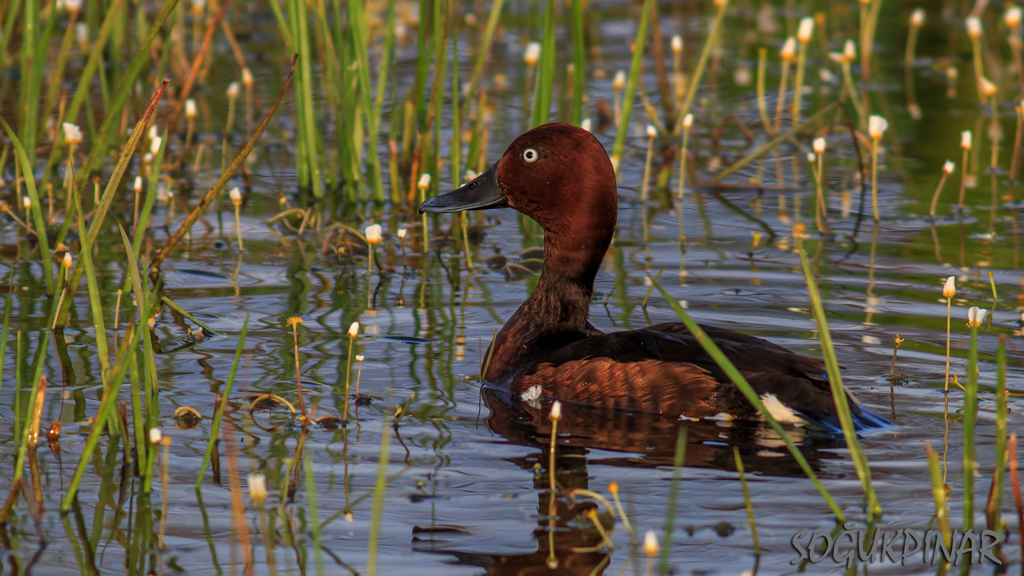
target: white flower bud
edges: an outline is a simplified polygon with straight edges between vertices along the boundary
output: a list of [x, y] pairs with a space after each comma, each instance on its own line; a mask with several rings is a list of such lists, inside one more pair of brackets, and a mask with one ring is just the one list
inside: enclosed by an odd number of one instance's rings
[[955, 281], [955, 276], [949, 276], [945, 281], [942, 293], [944, 298], [950, 299], [954, 296], [956, 292]]
[[869, 135], [874, 140], [880, 140], [888, 127], [888, 123], [885, 118], [877, 115], [872, 115], [869, 119]]
[[792, 37], [788, 37], [785, 42], [780, 52], [780, 56], [784, 62], [789, 62], [796, 56], [796, 40]]
[[654, 531], [650, 530], [645, 533], [643, 544], [643, 551], [646, 556], [650, 558], [656, 557], [660, 550], [657, 534]]
[[536, 65], [541, 54], [541, 44], [537, 42], [530, 42], [526, 47], [524, 53], [524, 61], [528, 66], [532, 66]]
[[150, 151], [154, 156], [158, 154], [160, 150], [162, 143], [162, 137], [157, 136], [152, 139], [150, 146]]
[[151, 444], [159, 444], [162, 440], [162, 433], [160, 428], [154, 427], [149, 429], [149, 440]]
[[684, 130], [688, 130], [692, 127], [693, 121], [693, 117], [692, 113], [688, 113], [683, 119], [682, 124]]
[[245, 86], [250, 87], [253, 85], [254, 81], [253, 75], [248, 67], [242, 68], [242, 81]]
[[551, 405], [550, 418], [553, 421], [558, 421], [561, 417], [561, 403], [558, 401], [556, 401]]
[[682, 53], [683, 49], [683, 40], [681, 36], [677, 34], [672, 36], [671, 41], [671, 48], [674, 54], [678, 54]]
[[798, 41], [802, 44], [806, 44], [810, 42], [813, 33], [814, 25], [814, 20], [809, 17], [805, 17], [800, 21], [797, 34]]
[[968, 326], [975, 328], [980, 327], [984, 321], [988, 310], [977, 307], [971, 307], [968, 311]]
[[70, 269], [73, 263], [71, 254], [69, 252], [65, 252], [62, 261], [61, 265], [66, 269]]
[[820, 155], [824, 154], [827, 145], [826, 140], [822, 137], [818, 137], [813, 142], [813, 149], [816, 155]]
[[405, 228], [399, 228], [397, 232], [397, 236], [399, 239], [403, 239], [407, 236], [407, 232]]
[[960, 147], [965, 150], [972, 150], [972, 133], [970, 130], [966, 130], [961, 133], [961, 140]]
[[348, 330], [348, 338], [356, 338], [358, 335], [360, 326], [358, 322], [353, 322], [350, 326]]
[[77, 144], [81, 142], [83, 138], [80, 128], [75, 124], [64, 122], [62, 125], [65, 141], [69, 144]]
[[134, 179], [133, 190], [137, 193], [141, 191], [143, 186], [143, 181], [141, 177], [142, 176], [136, 176], [135, 181]]
[[70, 14], [77, 13], [81, 9], [82, 1], [80, 0], [64, 0], [64, 6]]
[[226, 93], [229, 99], [234, 99], [238, 97], [240, 90], [238, 82], [231, 82], [228, 86]]
[[647, 125], [646, 132], [648, 138], [652, 139], [656, 137], [657, 133], [657, 132], [656, 128], [652, 125]]
[[32, 202], [29, 196], [25, 195], [27, 196], [23, 196], [22, 200], [23, 206], [25, 210], [29, 210], [32, 206]]
[[232, 202], [235, 206], [239, 206], [242, 202], [242, 195], [238, 187], [233, 187], [229, 192], [229, 196]]
[[626, 79], [626, 73], [620, 70], [614, 75], [612, 86], [613, 90], [617, 91], [621, 90], [625, 87]]
[[430, 174], [426, 173], [420, 176], [418, 183], [418, 188], [422, 190], [427, 188], [430, 186], [431, 178]]
[[982, 35], [983, 32], [982, 25], [979, 18], [975, 16], [969, 16], [965, 22], [967, 32], [969, 37], [973, 40], [979, 39]]
[[926, 14], [923, 8], [920, 7], [913, 10], [911, 14], [909, 23], [912, 28], [920, 28], [924, 23]]
[[998, 93], [998, 87], [993, 83], [983, 76], [978, 77], [979, 86], [980, 90], [983, 95], [990, 98], [994, 96]]
[[355, 358], [357, 362], [361, 362], [365, 360], [364, 355], [360, 354], [356, 354]]
[[261, 503], [266, 500], [268, 494], [265, 476], [261, 473], [253, 473], [248, 475], [248, 490], [250, 499], [254, 502]]
[[190, 98], [186, 100], [185, 107], [186, 118], [195, 118], [197, 115], [197, 108], [195, 100]]
[[1014, 30], [1019, 27], [1022, 19], [1022, 8], [1014, 6], [1007, 10], [1004, 16], [1004, 20], [1008, 27]]
[[814, 152], [809, 152], [806, 157], [808, 162], [808, 163], [813, 164], [817, 162], [817, 156]]
[[952, 174], [955, 169], [955, 164], [951, 161], [947, 160], [944, 164], [943, 168], [943, 172], [947, 175]]
[[581, 124], [581, 128], [589, 132], [591, 131], [591, 120], [590, 118], [586, 118], [582, 120]]
[[376, 224], [365, 227], [365, 234], [367, 242], [374, 245], [379, 244], [382, 240], [382, 228], [380, 224]]
[[843, 56], [848, 60], [846, 61], [852, 61], [856, 59], [856, 43], [852, 40], [846, 40], [844, 44]]

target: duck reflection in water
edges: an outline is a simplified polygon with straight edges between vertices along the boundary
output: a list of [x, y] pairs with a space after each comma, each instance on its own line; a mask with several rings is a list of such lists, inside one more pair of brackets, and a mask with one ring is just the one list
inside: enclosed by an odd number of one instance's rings
[[[594, 508], [607, 533], [623, 526], [588, 498], [574, 499], [569, 493], [576, 488], [606, 493], [608, 486], [590, 486], [590, 466], [645, 468], [672, 466], [680, 426], [686, 428], [685, 467], [736, 471], [732, 446], [738, 446], [747, 474], [763, 476], [803, 477], [803, 473], [773, 430], [759, 423], [740, 421], [683, 420], [657, 417], [638, 418], [628, 411], [595, 407], [575, 406], [563, 409], [557, 428], [556, 465], [556, 515], [553, 534], [549, 518], [550, 495], [548, 471], [551, 427], [549, 403], [521, 404], [510, 402], [507, 392], [487, 385], [481, 391], [490, 413], [486, 420], [488, 429], [511, 443], [536, 448], [535, 452], [509, 461], [524, 470], [539, 469], [532, 483], [537, 496], [537, 526], [532, 532], [538, 548], [530, 553], [487, 553], [458, 538], [418, 536], [413, 548], [417, 551], [451, 555], [459, 565], [478, 566], [488, 575], [551, 574], [604, 574], [614, 552], [603, 547], [603, 537], [586, 514]], [[818, 475], [823, 459], [839, 458], [830, 451], [843, 443], [830, 433], [795, 426], [786, 431]], [[617, 563], [627, 560], [629, 550], [618, 550]], [[593, 450], [603, 451], [598, 459], [591, 455]], [[552, 556], [558, 565], [551, 570]]]

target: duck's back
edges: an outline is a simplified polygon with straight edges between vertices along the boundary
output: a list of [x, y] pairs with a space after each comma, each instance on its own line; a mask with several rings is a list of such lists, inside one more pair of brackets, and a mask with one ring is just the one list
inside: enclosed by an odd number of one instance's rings
[[[638, 330], [593, 335], [553, 350], [537, 362], [518, 373], [510, 383], [512, 396], [528, 401], [545, 398], [675, 417], [697, 418], [721, 415], [756, 420], [758, 413], [682, 323], [665, 323]], [[702, 326], [780, 421], [794, 423], [805, 420], [836, 430], [839, 426], [824, 363], [820, 360], [797, 354], [766, 340], [725, 329]], [[851, 412], [858, 428], [884, 425], [889, 423], [860, 406], [851, 396]]]

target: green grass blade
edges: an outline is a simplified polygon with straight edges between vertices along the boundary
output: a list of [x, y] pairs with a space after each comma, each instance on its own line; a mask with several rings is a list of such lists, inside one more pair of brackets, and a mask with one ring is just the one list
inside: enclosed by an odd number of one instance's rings
[[614, 167], [617, 173], [621, 161], [629, 126], [633, 104], [641, 69], [649, 19], [652, 10], [653, 0], [644, 0], [636, 38], [634, 51], [621, 108], [621, 116], [611, 156]]
[[219, 429], [222, 421], [225, 408], [229, 401], [238, 366], [240, 361], [249, 325], [249, 315], [247, 315], [240, 333], [232, 366], [222, 394], [222, 398], [213, 417], [206, 450], [204, 454], [198, 477], [195, 484], [196, 489], [200, 488], [206, 469], [209, 465], [214, 448], [219, 439]]
[[877, 521], [881, 516], [882, 510], [873, 487], [868, 459], [859, 443], [849, 406], [849, 400], [842, 382], [842, 378], [817, 284], [810, 266], [802, 241], [797, 240], [797, 245], [810, 300], [818, 330], [818, 335], [827, 371], [830, 389], [850, 455], [868, 501], [870, 522]]
[[389, 454], [391, 423], [386, 418], [382, 429], [378, 467], [373, 495], [373, 500], [367, 556], [367, 566], [366, 575], [375, 576], [377, 568], [377, 552], [382, 515], [384, 497], [387, 486], [387, 473]]

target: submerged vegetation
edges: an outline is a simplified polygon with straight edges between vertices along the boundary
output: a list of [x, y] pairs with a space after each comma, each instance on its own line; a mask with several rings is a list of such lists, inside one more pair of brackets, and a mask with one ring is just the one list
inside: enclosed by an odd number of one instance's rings
[[[942, 11], [876, 0], [827, 4], [718, 0], [712, 3], [439, 1], [10, 0], [1, 5], [0, 272], [6, 277], [0, 355], [0, 478], [0, 570], [159, 573], [187, 571], [373, 573], [418, 569], [448, 574], [450, 555], [466, 565], [668, 574], [673, 568], [780, 570], [793, 558], [789, 538], [800, 529], [882, 528], [894, 520], [943, 531], [985, 528], [1018, 536], [998, 550], [1003, 563], [1019, 563], [1022, 510], [1016, 434], [1024, 382], [1021, 371], [1019, 285], [1018, 168], [1024, 145], [1024, 63], [1020, 8], [944, 3]], [[504, 214], [417, 215], [416, 205], [483, 172], [516, 133], [549, 121], [572, 122], [594, 132], [610, 150], [625, 210], [594, 304], [595, 324], [626, 326], [679, 316], [766, 422], [653, 422], [635, 417], [597, 418], [570, 404], [518, 412], [482, 393], [476, 381], [489, 362], [487, 341], [535, 282], [543, 256], [539, 225]], [[693, 319], [723, 323], [750, 316], [756, 332], [823, 355], [840, 416], [841, 438], [783, 425]], [[889, 407], [898, 428], [859, 438], [843, 394], [843, 381], [866, 402]], [[489, 521], [523, 524], [537, 551], [485, 538]], [[503, 503], [530, 493], [528, 515]], [[707, 561], [683, 552], [699, 542]], [[425, 568], [425, 553], [445, 556]]]

